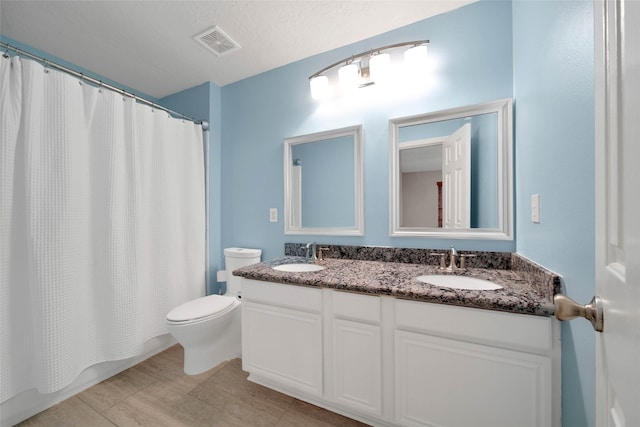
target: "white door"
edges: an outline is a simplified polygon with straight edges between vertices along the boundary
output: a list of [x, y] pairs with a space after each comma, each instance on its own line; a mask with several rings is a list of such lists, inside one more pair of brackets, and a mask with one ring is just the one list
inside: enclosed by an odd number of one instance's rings
[[443, 165], [442, 169], [443, 179], [443, 228], [470, 228], [470, 192], [471, 173], [470, 169], [471, 155], [470, 135], [472, 126], [468, 123], [461, 127], [443, 141]]
[[596, 417], [598, 426], [633, 427], [640, 425], [640, 161], [640, 4], [637, 0], [595, 1], [596, 67], [596, 292], [602, 299], [604, 311], [604, 331], [596, 335]]

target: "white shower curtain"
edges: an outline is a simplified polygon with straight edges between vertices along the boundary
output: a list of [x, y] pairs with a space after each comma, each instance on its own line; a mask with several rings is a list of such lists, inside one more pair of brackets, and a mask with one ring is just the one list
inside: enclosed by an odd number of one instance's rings
[[147, 339], [167, 332], [164, 321], [167, 312], [180, 303], [204, 294], [205, 252], [204, 169], [201, 125], [169, 117], [165, 111], [155, 111], [120, 93], [93, 87], [67, 74], [46, 68], [33, 60], [0, 58], [0, 382], [0, 403], [29, 388], [45, 394], [65, 388], [84, 369], [99, 362], [129, 358], [140, 354]]
[[291, 227], [298, 228], [302, 227], [302, 165], [292, 165], [291, 170], [291, 195], [290, 193], [291, 201]]

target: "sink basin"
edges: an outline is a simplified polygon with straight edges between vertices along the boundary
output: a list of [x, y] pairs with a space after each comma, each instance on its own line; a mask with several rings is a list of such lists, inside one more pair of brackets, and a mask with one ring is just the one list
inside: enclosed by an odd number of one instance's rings
[[275, 270], [286, 272], [310, 272], [319, 271], [324, 269], [326, 267], [315, 264], [296, 263], [292, 264], [285, 264], [272, 267]]
[[457, 289], [474, 290], [493, 290], [500, 289], [503, 287], [490, 281], [467, 276], [445, 275], [424, 275], [416, 278], [418, 281], [437, 286]]

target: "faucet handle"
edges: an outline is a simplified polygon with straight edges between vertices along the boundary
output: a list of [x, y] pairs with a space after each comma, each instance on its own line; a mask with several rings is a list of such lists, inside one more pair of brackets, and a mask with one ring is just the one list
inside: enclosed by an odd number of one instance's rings
[[473, 258], [478, 256], [475, 254], [460, 254], [460, 268], [466, 268], [466, 259], [469, 258]]
[[432, 256], [440, 256], [440, 267], [441, 269], [445, 269], [446, 267], [446, 263], [445, 259], [446, 253], [444, 252], [440, 253], [436, 252], [433, 252], [429, 254]]
[[327, 251], [331, 249], [328, 247], [319, 247], [318, 250], [318, 258], [320, 261], [324, 260], [324, 256], [323, 251]]

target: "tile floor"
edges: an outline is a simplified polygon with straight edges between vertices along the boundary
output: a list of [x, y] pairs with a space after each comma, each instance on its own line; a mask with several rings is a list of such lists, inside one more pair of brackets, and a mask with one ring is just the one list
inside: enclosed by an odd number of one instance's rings
[[132, 426], [174, 427], [213, 426], [276, 426], [281, 427], [360, 426], [364, 424], [271, 390], [248, 381], [246, 372], [242, 371], [240, 358], [228, 361], [200, 375], [190, 376], [183, 373], [183, 348], [176, 344], [167, 350], [24, 421], [19, 426], [73, 427]]

